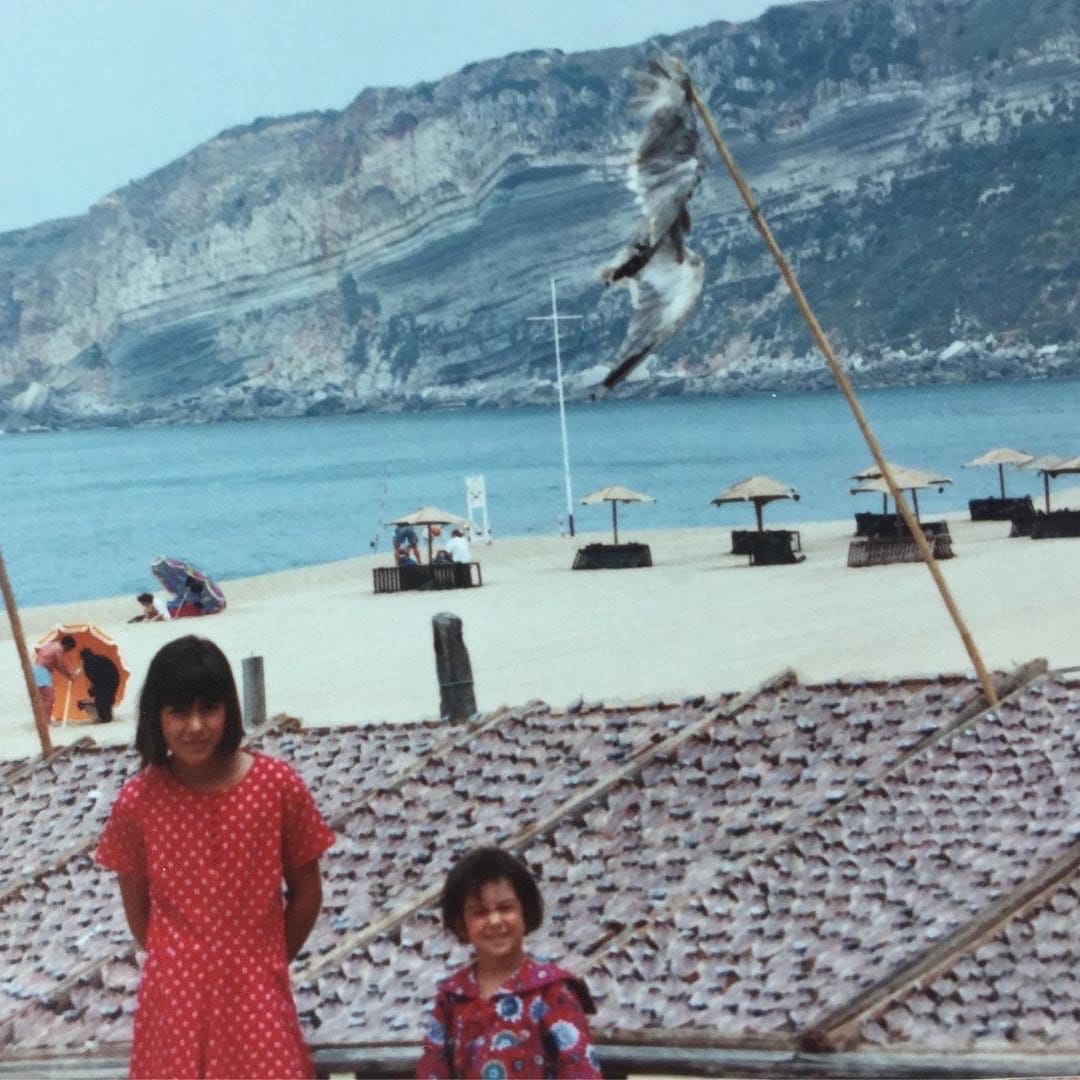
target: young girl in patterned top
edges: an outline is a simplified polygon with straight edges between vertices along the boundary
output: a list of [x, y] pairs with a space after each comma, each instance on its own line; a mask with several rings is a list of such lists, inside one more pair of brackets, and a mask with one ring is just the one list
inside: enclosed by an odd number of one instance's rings
[[535, 880], [524, 864], [502, 849], [489, 847], [473, 850], [450, 869], [442, 894], [442, 916], [445, 927], [473, 949], [474, 961], [439, 985], [417, 1071], [420, 1078], [469, 1077], [571, 1077], [592, 1078], [601, 1076], [585, 1013], [596, 1011], [585, 984], [557, 966], [532, 960], [523, 949], [525, 935], [541, 926], [544, 906]]
[[96, 852], [97, 862], [118, 873], [121, 898], [132, 934], [146, 952], [136, 1009], [130, 1067], [132, 1077], [300, 1077], [314, 1075], [289, 985], [288, 964], [305, 942], [321, 907], [320, 856], [334, 840], [300, 777], [286, 763], [241, 748], [242, 722], [236, 687], [227, 658], [212, 641], [186, 635], [161, 648], [151, 662], [141, 696], [135, 744], [145, 767], [121, 789]]

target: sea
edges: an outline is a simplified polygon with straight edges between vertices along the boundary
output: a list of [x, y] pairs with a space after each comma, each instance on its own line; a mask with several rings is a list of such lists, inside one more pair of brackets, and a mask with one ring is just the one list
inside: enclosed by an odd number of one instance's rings
[[[675, 527], [753, 527], [753, 507], [741, 504], [711, 505], [711, 499], [740, 479], [763, 473], [798, 489], [799, 502], [773, 502], [765, 508], [766, 524], [834, 520], [881, 507], [881, 496], [851, 493], [851, 475], [872, 463], [872, 456], [841, 393], [832, 391], [567, 403], [565, 450], [558, 406], [480, 409], [1, 435], [0, 444], [0, 546], [18, 606], [44, 605], [156, 589], [148, 564], [159, 554], [187, 559], [219, 581], [388, 551], [392, 519], [428, 503], [467, 517], [466, 477], [482, 477], [492, 538], [567, 534], [571, 512], [577, 533], [611, 529], [609, 506], [581, 506], [579, 498], [604, 485], [621, 483], [656, 500], [619, 507], [620, 539], [633, 539], [635, 530]], [[997, 469], [965, 468], [964, 463], [991, 447], [1009, 446], [1035, 453], [1080, 454], [1080, 380], [937, 385], [859, 391], [859, 402], [888, 460], [943, 472], [953, 484], [918, 495], [922, 515], [966, 509], [967, 499], [998, 494]], [[1035, 472], [1006, 470], [1007, 495], [1042, 495], [1042, 477]]]

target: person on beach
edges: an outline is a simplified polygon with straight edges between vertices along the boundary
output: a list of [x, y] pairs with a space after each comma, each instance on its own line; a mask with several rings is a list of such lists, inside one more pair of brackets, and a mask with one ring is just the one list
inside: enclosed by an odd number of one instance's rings
[[142, 621], [171, 621], [172, 615], [165, 601], [154, 597], [150, 592], [144, 592], [135, 597], [142, 608], [142, 613], [128, 620], [132, 623]]
[[[82, 669], [89, 682], [90, 703], [92, 703], [97, 714], [97, 723], [111, 722], [113, 718], [113, 707], [119, 687], [120, 677], [118, 667], [106, 656], [95, 653], [90, 648], [83, 648], [80, 652], [82, 663]], [[87, 702], [80, 701], [78, 705], [85, 710]]]
[[394, 534], [392, 543], [395, 561], [398, 565], [419, 565], [421, 561], [417, 533], [412, 526], [398, 526]]
[[447, 542], [446, 550], [451, 560], [456, 563], [469, 563], [471, 559], [471, 553], [469, 543], [461, 529], [455, 528], [452, 532], [451, 539]]
[[288, 966], [309, 936], [323, 901], [319, 860], [334, 840], [301, 777], [286, 763], [241, 747], [242, 727], [236, 684], [228, 661], [216, 643], [187, 635], [164, 645], [151, 661], [140, 698], [135, 744], [144, 767], [121, 788], [96, 851], [96, 862], [118, 874], [120, 895], [131, 933], [146, 953], [136, 1007], [130, 1066], [131, 1077], [307, 1077], [315, 1075], [289, 985]]
[[543, 923], [543, 902], [536, 881], [526, 866], [513, 855], [497, 847], [479, 847], [466, 855], [450, 869], [441, 896], [443, 925], [473, 951], [474, 961], [438, 985], [416, 1077], [601, 1077], [586, 1015], [596, 1011], [585, 983], [555, 965], [531, 959], [524, 950], [524, 937]]
[[35, 683], [45, 715], [50, 724], [60, 724], [52, 716], [55, 699], [54, 674], [59, 674], [72, 682], [78, 673], [75, 669], [69, 668], [65, 662], [65, 654], [73, 652], [76, 646], [76, 640], [70, 634], [61, 637], [35, 647], [35, 659], [32, 668]]

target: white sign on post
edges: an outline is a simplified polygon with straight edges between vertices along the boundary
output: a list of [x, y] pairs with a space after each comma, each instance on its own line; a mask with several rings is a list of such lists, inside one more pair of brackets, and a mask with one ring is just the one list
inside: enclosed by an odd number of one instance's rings
[[[465, 477], [466, 493], [466, 499], [471, 536], [475, 539], [481, 539], [491, 542], [491, 532], [488, 518], [486, 498], [486, 489], [483, 475]], [[480, 524], [477, 523], [474, 511], [479, 511]]]

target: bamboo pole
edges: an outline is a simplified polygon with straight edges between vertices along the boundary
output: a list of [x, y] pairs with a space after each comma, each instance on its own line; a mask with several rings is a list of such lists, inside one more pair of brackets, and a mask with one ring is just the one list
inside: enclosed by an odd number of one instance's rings
[[808, 303], [794, 274], [773, 236], [751, 191], [724, 142], [708, 110], [692, 83], [687, 78], [686, 85], [689, 98], [701, 117], [761, 236], [774, 259], [837, 383], [845, 398], [894, 499], [897, 509], [907, 525], [970, 658], [989, 706], [997, 705], [998, 698], [992, 679], [945, 581], [939, 565], [919, 524], [894, 481], [883, 453], [856, 397], [853, 387]]
[[49, 756], [53, 751], [48, 725], [48, 719], [44, 713], [43, 703], [37, 689], [33, 674], [32, 667], [15, 601], [13, 592], [3, 559], [2, 550], [0, 550], [0, 589], [8, 615], [13, 639], [16, 645], [36, 727], [44, 756]]

